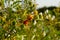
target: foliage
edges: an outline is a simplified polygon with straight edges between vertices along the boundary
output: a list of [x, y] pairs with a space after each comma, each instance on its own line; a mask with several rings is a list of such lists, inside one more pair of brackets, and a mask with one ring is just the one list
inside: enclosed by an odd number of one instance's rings
[[[55, 9], [53, 10], [55, 14], [56, 15], [52, 15], [52, 11], [51, 10], [47, 10], [43, 13], [38, 13], [37, 9], [36, 11], [36, 7], [35, 0], [33, 3], [32, 0], [26, 0], [22, 1], [24, 0], [20, 1], [18, 0], [14, 1], [15, 0], [5, 0], [5, 3], [8, 1], [9, 6], [8, 4], [7, 6], [5, 5], [4, 4], [4, 0], [1, 0], [0, 5], [1, 5], [0, 8], [0, 40], [60, 40], [60, 11], [59, 13], [60, 9], [60, 8]], [[13, 1], [13, 3], [11, 5], [10, 2]]]

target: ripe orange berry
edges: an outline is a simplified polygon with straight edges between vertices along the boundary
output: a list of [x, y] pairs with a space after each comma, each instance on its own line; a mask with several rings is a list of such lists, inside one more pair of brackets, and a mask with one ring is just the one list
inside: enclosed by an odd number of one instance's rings
[[31, 14], [27, 16], [28, 21], [29, 20], [32, 20], [33, 18], [33, 14], [32, 16]]
[[28, 20], [25, 20], [23, 23], [23, 24], [28, 25], [29, 24]]

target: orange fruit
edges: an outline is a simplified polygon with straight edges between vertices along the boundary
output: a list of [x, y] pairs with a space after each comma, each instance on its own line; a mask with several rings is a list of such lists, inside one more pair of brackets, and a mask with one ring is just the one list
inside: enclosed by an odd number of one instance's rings
[[25, 20], [24, 19], [23, 24], [28, 25], [29, 23], [29, 21], [28, 20]]
[[32, 16], [31, 14], [27, 16], [28, 21], [29, 20], [32, 20], [33, 18], [33, 14]]

